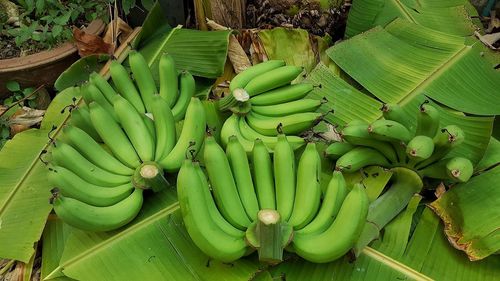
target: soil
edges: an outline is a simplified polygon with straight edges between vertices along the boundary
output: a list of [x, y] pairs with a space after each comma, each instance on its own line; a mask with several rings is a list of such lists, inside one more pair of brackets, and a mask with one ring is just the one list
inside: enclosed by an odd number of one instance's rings
[[36, 41], [32, 40], [28, 41], [29, 43], [30, 49], [26, 50], [22, 50], [18, 47], [16, 45], [13, 37], [2, 35], [0, 35], [0, 59], [6, 59], [24, 56], [36, 53], [45, 49], [38, 45]]

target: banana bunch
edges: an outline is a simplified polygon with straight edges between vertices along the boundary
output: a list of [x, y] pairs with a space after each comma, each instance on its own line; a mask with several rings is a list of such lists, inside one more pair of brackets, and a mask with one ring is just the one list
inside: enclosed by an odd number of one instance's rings
[[[71, 112], [70, 124], [62, 128], [62, 132], [54, 143], [49, 180], [54, 187], [52, 201], [55, 211], [66, 223], [88, 231], [109, 231], [125, 225], [136, 217], [142, 206], [144, 189], [160, 190], [169, 185], [164, 176], [164, 171], [177, 172], [184, 161], [188, 149], [198, 151], [203, 143], [206, 121], [204, 107], [198, 98], [193, 97], [195, 86], [194, 78], [187, 72], [183, 72], [178, 75], [172, 58], [166, 54], [162, 56], [159, 63], [160, 83], [160, 91], [158, 92], [151, 72], [143, 56], [134, 51], [129, 54], [129, 62], [135, 81], [131, 79], [126, 69], [116, 61], [109, 66], [115, 88], [111, 86], [104, 78], [95, 73], [90, 74], [89, 82], [78, 88], [86, 104], [74, 108]], [[176, 137], [176, 121], [184, 119], [182, 130]]]
[[419, 106], [415, 131], [406, 121], [403, 110], [397, 104], [385, 104], [382, 108], [384, 118], [370, 124], [359, 120], [354, 120], [346, 124], [341, 133], [342, 141], [333, 143], [326, 149], [325, 154], [336, 161], [336, 168], [346, 172], [355, 172], [366, 166], [375, 165], [385, 167], [405, 167], [416, 171], [420, 176], [456, 182], [464, 182], [469, 180], [473, 172], [473, 166], [470, 160], [462, 157], [447, 157], [450, 152], [464, 141], [464, 134], [460, 127], [453, 125], [449, 125], [440, 129], [440, 122], [439, 111], [427, 101]]
[[288, 135], [289, 140], [295, 149], [303, 145], [304, 141], [300, 138], [292, 135], [297, 135], [317, 124], [324, 116], [320, 113], [314, 112], [327, 100], [303, 99], [313, 88], [313, 84], [301, 83], [291, 84], [302, 72], [304, 68], [293, 66], [286, 66], [283, 60], [270, 60], [251, 67], [236, 75], [230, 84], [228, 95], [218, 101], [220, 110], [230, 110], [234, 113], [223, 125], [221, 133], [222, 142], [226, 145], [230, 136], [237, 136], [247, 153], [251, 153], [254, 139], [259, 138], [264, 142], [268, 149], [272, 151], [277, 142], [277, 127], [280, 123], [282, 132]]
[[341, 171], [335, 171], [323, 197], [320, 184], [321, 159], [314, 142], [308, 143], [296, 166], [296, 162], [293, 145], [285, 134], [280, 133], [277, 137], [274, 153], [270, 154], [264, 142], [259, 139], [254, 140], [250, 158], [236, 135], [229, 136], [225, 152], [210, 134], [205, 137], [203, 159], [206, 170], [206, 175], [198, 162], [189, 159], [185, 160], [179, 172], [177, 183], [178, 196], [185, 225], [190, 236], [196, 245], [208, 256], [226, 262], [234, 261], [257, 250], [261, 261], [276, 263], [282, 261], [284, 249], [295, 252], [300, 256], [312, 262], [329, 262], [341, 257], [354, 246], [365, 224], [368, 208], [368, 199], [363, 185], [355, 185], [349, 193]]

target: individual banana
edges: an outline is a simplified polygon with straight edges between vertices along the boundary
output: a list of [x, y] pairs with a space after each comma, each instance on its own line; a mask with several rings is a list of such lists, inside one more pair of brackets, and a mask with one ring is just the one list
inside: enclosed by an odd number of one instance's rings
[[253, 183], [247, 155], [245, 150], [236, 136], [230, 136], [226, 149], [226, 153], [238, 192], [240, 198], [247, 215], [254, 222], [257, 218], [257, 214], [259, 210], [259, 206]]
[[167, 156], [174, 147], [176, 142], [176, 138], [175, 121], [172, 113], [167, 101], [158, 95], [155, 95], [153, 98], [152, 112], [154, 120], [155, 131], [156, 139], [155, 155], [154, 159], [157, 161]]
[[244, 148], [247, 153], [251, 153], [253, 146], [253, 141], [244, 137], [241, 132], [239, 126], [240, 119], [245, 118], [235, 114], [232, 114], [224, 123], [221, 130], [221, 139], [223, 146], [227, 146], [230, 136], [236, 136], [241, 144]]
[[154, 159], [155, 147], [154, 139], [144, 121], [140, 113], [125, 99], [120, 96], [116, 96], [113, 103], [114, 110], [124, 130], [138, 155], [142, 161], [150, 161]]
[[267, 136], [275, 136], [278, 134], [276, 130], [277, 126], [281, 123], [283, 132], [288, 135], [298, 135], [304, 131], [309, 129], [318, 123], [322, 118], [324, 114], [310, 112], [293, 114], [285, 116], [279, 117], [269, 117], [263, 116], [252, 112], [245, 116], [248, 123], [254, 130], [258, 132]]
[[[174, 106], [178, 98], [179, 93], [178, 86], [178, 76], [174, 61], [172, 56], [167, 53], [163, 53], [160, 58], [158, 67], [159, 73], [159, 80], [160, 84], [159, 95], [166, 101], [170, 108]], [[189, 101], [190, 97], [186, 100], [186, 105]]]
[[295, 167], [295, 157], [293, 149], [287, 140], [287, 136], [283, 134], [278, 134], [278, 140], [274, 149], [273, 160], [275, 186], [276, 200], [276, 207], [283, 221], [288, 221], [289, 218], [293, 210], [293, 206], [295, 198], [295, 193], [296, 179], [294, 175], [296, 174]]
[[[139, 113], [149, 133], [152, 138], [154, 143], [156, 144], [156, 136], [155, 125], [152, 115], [152, 113], [149, 113], [145, 114]], [[156, 145], [155, 146], [156, 148]]]
[[52, 200], [53, 207], [58, 217], [62, 219], [65, 223], [83, 230], [97, 232], [114, 230], [127, 224], [135, 218], [141, 209], [143, 201], [143, 193], [142, 189], [135, 189], [128, 197], [113, 205], [104, 207], [98, 207], [87, 204], [72, 198], [66, 197], [60, 194], [55, 194]]
[[131, 182], [125, 183], [121, 185], [110, 187], [105, 187], [92, 184], [82, 179], [78, 175], [63, 167], [55, 166], [52, 171], [48, 173], [48, 180], [51, 185], [59, 190], [60, 193], [64, 196], [69, 197], [90, 205], [101, 207], [113, 205], [128, 197], [134, 188]]
[[101, 138], [113, 153], [116, 158], [129, 167], [134, 169], [140, 165], [140, 160], [132, 145], [120, 126], [117, 122], [112, 119], [110, 114], [98, 104], [93, 102], [89, 105], [90, 109], [90, 118], [95, 129]]
[[267, 91], [283, 86], [290, 83], [303, 71], [303, 67], [291, 66], [282, 66], [261, 74], [251, 79], [248, 83], [244, 88], [250, 97], [256, 96]]
[[324, 232], [334, 221], [348, 192], [345, 179], [340, 171], [334, 171], [326, 190], [319, 212], [313, 220], [303, 228], [295, 232], [295, 235], [303, 235], [318, 234]]
[[246, 69], [234, 77], [231, 81], [229, 88], [230, 92], [232, 92], [236, 89], [240, 88], [244, 88], [249, 82], [251, 80], [259, 75], [267, 73], [272, 70], [281, 67], [285, 65], [285, 62], [282, 60], [269, 60], [250, 67]]
[[412, 124], [411, 126], [411, 121], [409, 118], [410, 115], [405, 112], [402, 107], [397, 104], [388, 103], [384, 103], [381, 108], [381, 109], [384, 119], [398, 122], [402, 124], [411, 131], [413, 131]]
[[201, 189], [204, 188], [203, 183], [191, 160], [186, 159], [181, 167], [177, 179], [177, 190], [178, 198], [185, 226], [191, 238], [201, 251], [212, 258], [225, 262], [230, 262], [243, 257], [248, 249], [243, 237], [235, 237], [222, 230], [214, 221], [209, 210], [209, 206], [207, 206], [206, 195]]
[[192, 75], [188, 71], [184, 71], [179, 75], [180, 85], [180, 91], [179, 96], [175, 104], [172, 109], [172, 113], [174, 117], [175, 121], [179, 121], [183, 119], [186, 113], [187, 108], [189, 104], [190, 100], [193, 96], [195, 91], [195, 81]]
[[427, 159], [417, 164], [416, 167], [417, 169], [421, 169], [441, 159], [447, 155], [451, 150], [459, 145], [464, 141], [465, 137], [464, 133], [461, 128], [455, 125], [448, 125], [439, 131], [433, 139], [434, 145], [434, 151], [432, 155]]
[[253, 107], [256, 106], [264, 106], [275, 105], [293, 101], [302, 99], [314, 88], [312, 84], [306, 83], [298, 83], [296, 84], [288, 85], [271, 90], [249, 99]]
[[231, 170], [229, 162], [222, 148], [218, 145], [213, 136], [208, 135], [205, 139], [205, 143], [204, 147], [203, 156], [204, 161], [210, 182], [211, 183], [216, 203], [223, 216], [234, 226], [240, 229], [243, 229], [251, 223], [246, 213], [238, 192]]
[[348, 142], [333, 142], [326, 148], [324, 152], [327, 157], [331, 159], [335, 160], [341, 157], [341, 156], [355, 148], [356, 146]]
[[429, 158], [432, 154], [434, 150], [434, 144], [433, 139], [427, 136], [423, 135], [418, 135], [413, 138], [407, 145], [406, 152], [410, 160], [411, 166], [414, 166], [414, 164]]
[[139, 113], [146, 113], [145, 108], [140, 95], [129, 75], [128, 71], [121, 64], [116, 61], [112, 61], [110, 65], [110, 73], [115, 86], [120, 94], [132, 104]]
[[75, 149], [69, 145], [62, 142], [57, 142], [55, 146], [52, 150], [52, 160], [56, 165], [61, 166], [70, 170], [81, 177], [85, 180], [96, 185], [105, 186], [115, 186], [130, 182], [130, 176], [118, 175], [107, 171], [93, 164], [83, 156]]
[[92, 163], [101, 168], [109, 172], [121, 175], [126, 175], [131, 176], [134, 172], [134, 170], [126, 166], [110, 154], [89, 135], [84, 131], [74, 126], [67, 126], [63, 128], [63, 133], [61, 136], [64, 142], [68, 143]]
[[259, 139], [255, 139], [252, 153], [253, 175], [254, 183], [257, 196], [259, 203], [260, 209], [276, 209], [275, 190], [274, 180], [273, 173], [273, 168], [270, 155], [264, 143]]
[[308, 112], [313, 112], [317, 110], [327, 99], [320, 100], [314, 99], [302, 99], [300, 100], [292, 101], [274, 105], [258, 106], [252, 105], [251, 110], [256, 113], [261, 115], [268, 116], [273, 116], [277, 117], [290, 115], [292, 114]]
[[374, 165], [385, 167], [389, 167], [390, 166], [389, 162], [385, 156], [378, 151], [372, 148], [359, 146], [353, 149], [342, 156], [337, 160], [336, 165], [336, 169], [346, 172], [355, 172], [364, 167]]
[[383, 141], [394, 142], [402, 142], [406, 143], [410, 140], [412, 136], [410, 132], [405, 126], [398, 122], [391, 120], [380, 119], [375, 121], [371, 124], [370, 124], [368, 128], [368, 132], [376, 139]]
[[419, 171], [420, 175], [423, 177], [427, 177], [439, 179], [446, 179], [451, 180], [457, 182], [465, 182], [469, 180], [473, 173], [473, 166], [470, 160], [462, 157], [455, 157], [443, 159]]
[[112, 103], [108, 102], [107, 100], [102, 93], [95, 85], [91, 83], [88, 83], [81, 86], [81, 92], [85, 95], [89, 97], [89, 105], [91, 101], [92, 102], [96, 102], [106, 110], [106, 111], [110, 113], [110, 114], [114, 120], [118, 121], [118, 119], [113, 109]]
[[[253, 142], [256, 138], [262, 140], [268, 149], [272, 151], [275, 147], [278, 141], [277, 137], [271, 136], [267, 136], [259, 133], [249, 126], [246, 121], [245, 117], [239, 117], [239, 130], [242, 136], [247, 140], [251, 141], [253, 146]], [[304, 139], [300, 137], [296, 136], [291, 136], [287, 136], [287, 140], [294, 150], [296, 150], [304, 145], [305, 143]]]
[[81, 129], [91, 136], [95, 141], [99, 142], [103, 141], [95, 129], [92, 123], [90, 118], [90, 114], [88, 106], [84, 105], [73, 109], [72, 108], [70, 122], [69, 120], [70, 125], [77, 127]]
[[153, 76], [149, 67], [142, 54], [136, 51], [131, 51], [129, 54], [129, 61], [130, 67], [136, 83], [139, 89], [139, 91], [147, 112], [151, 112], [152, 102], [153, 97], [157, 92], [156, 85]]
[[297, 181], [294, 205], [293, 206], [293, 210], [288, 222], [296, 230], [300, 229], [307, 225], [316, 215], [320, 204], [321, 194], [320, 180], [321, 174], [321, 160], [316, 147], [315, 143], [311, 142], [306, 145], [305, 149], [299, 160], [297, 171]]
[[89, 75], [89, 80], [90, 84], [92, 84], [96, 86], [99, 91], [109, 104], [112, 104], [114, 96], [118, 95], [117, 94], [115, 90], [113, 88], [102, 76], [95, 72], [94, 72]]
[[368, 211], [368, 207], [369, 201], [364, 187], [360, 184], [356, 184], [346, 197], [335, 220], [325, 231], [318, 234], [300, 235], [295, 236], [293, 242], [293, 247], [298, 255], [309, 261], [317, 263], [324, 263], [333, 261], [343, 256], [352, 248], [359, 237], [364, 226]]
[[421, 135], [426, 136], [432, 139], [436, 134], [438, 130], [439, 126], [440, 116], [438, 110], [433, 106], [428, 104], [430, 100], [426, 100], [420, 105], [419, 110], [417, 117], [416, 135]]
[[159, 160], [158, 162], [167, 172], [174, 172], [178, 170], [186, 156], [188, 149], [194, 150], [195, 152], [199, 152], [202, 144], [205, 133], [206, 119], [204, 108], [201, 102], [198, 98], [192, 97], [188, 107], [187, 108], [182, 130], [176, 144], [167, 156]]

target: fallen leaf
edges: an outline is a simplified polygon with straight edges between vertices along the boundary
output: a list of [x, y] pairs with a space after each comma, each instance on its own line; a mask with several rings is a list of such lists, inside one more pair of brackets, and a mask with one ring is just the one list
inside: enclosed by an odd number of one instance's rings
[[75, 40], [76, 46], [77, 46], [79, 55], [82, 57], [93, 54], [100, 54], [104, 53], [109, 54], [113, 54], [114, 50], [114, 46], [103, 41], [101, 37], [95, 35], [89, 34], [82, 30], [74, 27], [73, 32], [73, 36]]
[[23, 107], [18, 110], [11, 116], [7, 122], [10, 128], [11, 132], [11, 137], [20, 132], [24, 131], [41, 122], [45, 113], [45, 110], [40, 110], [34, 109], [27, 107]]
[[117, 41], [121, 43], [132, 33], [133, 29], [124, 21], [120, 18], [118, 16], [118, 18], [111, 21], [107, 26], [106, 31], [103, 37], [103, 41], [108, 44], [113, 45], [115, 49], [116, 47], [116, 43]]

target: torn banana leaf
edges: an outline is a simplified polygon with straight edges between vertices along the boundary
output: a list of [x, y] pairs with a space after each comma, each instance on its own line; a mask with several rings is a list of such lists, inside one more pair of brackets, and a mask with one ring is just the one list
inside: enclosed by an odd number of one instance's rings
[[[58, 267], [64, 248], [65, 242], [71, 231], [71, 227], [64, 223], [57, 216], [49, 215], [43, 234], [42, 239], [43, 243], [42, 246], [42, 251], [41, 270], [40, 279], [43, 280], [47, 277], [48, 274]], [[74, 280], [65, 276], [61, 276], [56, 278], [50, 279], [56, 281], [67, 281]]]
[[459, 184], [443, 194], [440, 198], [433, 202], [430, 206], [441, 218], [444, 222], [445, 226], [445, 231], [449, 240], [455, 248], [465, 251], [471, 261], [483, 259], [492, 254], [497, 253], [500, 249], [500, 190], [497, 185], [500, 180], [500, 165], [494, 168], [474, 177], [466, 183]]
[[500, 141], [493, 137], [491, 137], [486, 151], [485, 152], [484, 156], [475, 168], [476, 171], [482, 171], [493, 167], [500, 164]]

